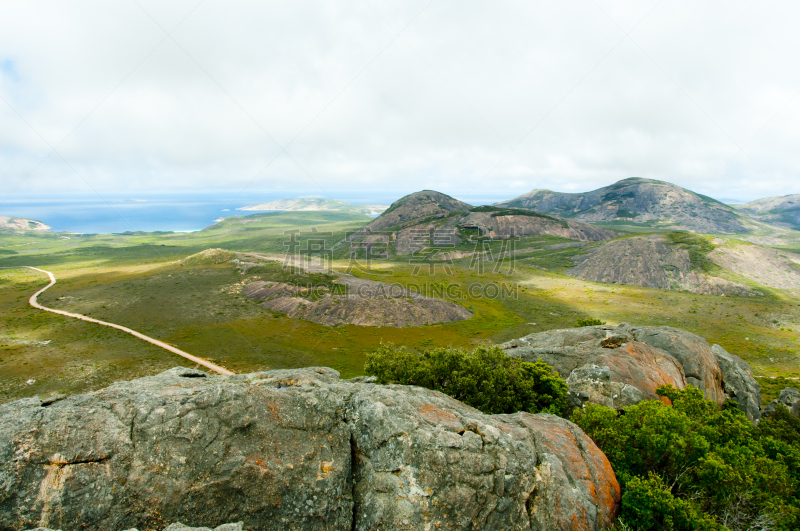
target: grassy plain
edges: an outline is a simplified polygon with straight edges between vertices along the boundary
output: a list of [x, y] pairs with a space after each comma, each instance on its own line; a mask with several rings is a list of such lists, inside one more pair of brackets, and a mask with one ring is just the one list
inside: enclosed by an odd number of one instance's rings
[[[351, 270], [358, 277], [416, 286], [420, 291], [464, 305], [475, 315], [466, 321], [402, 329], [353, 326], [327, 327], [265, 310], [241, 294], [241, 286], [261, 277], [258, 269], [244, 275], [231, 264], [182, 266], [177, 261], [203, 249], [218, 247], [238, 251], [283, 252], [290, 230], [302, 230], [295, 236], [301, 247], [323, 239], [330, 245], [371, 220], [367, 216], [330, 212], [286, 212], [232, 218], [197, 233], [137, 233], [106, 235], [48, 234], [0, 235], [0, 266], [13, 268], [0, 271], [0, 403], [27, 396], [82, 392], [103, 387], [113, 381], [152, 374], [176, 365], [192, 365], [186, 360], [119, 331], [32, 309], [27, 302], [30, 295], [47, 283], [45, 275], [15, 266], [32, 265], [53, 271], [59, 282], [39, 298], [41, 303], [128, 326], [239, 372], [316, 365], [332, 366], [346, 377], [361, 375], [366, 352], [385, 341], [415, 349], [439, 346], [465, 346], [500, 342], [534, 332], [574, 326], [577, 318], [596, 317], [611, 324], [669, 325], [687, 329], [747, 360], [758, 376], [800, 377], [800, 300], [785, 292], [764, 289], [764, 297], [721, 297], [575, 280], [560, 273], [581, 248], [546, 249], [565, 240], [548, 237], [530, 238], [516, 246], [527, 251], [516, 256], [512, 271], [508, 260], [495, 271], [495, 263], [485, 263], [483, 271], [469, 259], [455, 260], [451, 266], [409, 263], [409, 258], [372, 262], [370, 266]], [[766, 399], [779, 393], [781, 381], [762, 378]], [[333, 266], [342, 271], [352, 264], [340, 258]]]

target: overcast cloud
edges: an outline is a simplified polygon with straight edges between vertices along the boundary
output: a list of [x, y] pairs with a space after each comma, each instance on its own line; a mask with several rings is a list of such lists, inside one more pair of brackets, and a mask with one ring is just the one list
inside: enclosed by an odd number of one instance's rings
[[341, 197], [345, 191], [410, 192], [428, 187], [462, 198], [517, 195], [536, 188], [584, 192], [633, 175], [661, 179], [716, 197], [744, 199], [800, 192], [800, 72], [798, 68], [800, 4], [796, 2], [692, 1], [629, 1], [507, 2], [436, 0], [385, 2], [296, 1], [292, 2], [108, 0], [101, 1], [3, 2], [0, 6], [0, 200], [11, 193], [132, 193], [220, 190], [230, 194], [280, 191]]

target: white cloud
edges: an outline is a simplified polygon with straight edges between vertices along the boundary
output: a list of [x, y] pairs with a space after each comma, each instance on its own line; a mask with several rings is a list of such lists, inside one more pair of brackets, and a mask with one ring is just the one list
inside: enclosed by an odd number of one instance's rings
[[[25, 179], [18, 192], [49, 194], [96, 189], [99, 193], [200, 190], [286, 191], [337, 197], [346, 191], [365, 190], [408, 192], [431, 187], [463, 198], [518, 194], [537, 187], [582, 192], [632, 175], [664, 179], [716, 197], [745, 198], [800, 192], [800, 96], [800, 73], [795, 67], [799, 36], [792, 26], [800, 7], [792, 2], [645, 2], [597, 0], [564, 3], [425, 0], [385, 3], [314, 1], [263, 3], [244, 1], [193, 0], [182, 2], [93, 2], [4, 2], [0, 8], [0, 95], [25, 118], [0, 101], [0, 193], [3, 198]], [[60, 152], [47, 158], [51, 144]]]

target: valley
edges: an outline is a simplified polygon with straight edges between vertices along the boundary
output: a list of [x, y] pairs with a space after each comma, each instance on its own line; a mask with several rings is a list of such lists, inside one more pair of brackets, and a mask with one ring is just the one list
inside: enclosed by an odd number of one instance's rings
[[[442, 471], [442, 440], [448, 453], [447, 461], [475, 488], [469, 500], [499, 492], [485, 482], [520, 457], [533, 460], [539, 504], [530, 513], [540, 529], [559, 528], [583, 514], [581, 529], [608, 528], [596, 523], [619, 512], [629, 521], [631, 495], [643, 474], [631, 478], [624, 472], [653, 442], [684, 433], [703, 433], [701, 444], [726, 450], [724, 466], [739, 465], [739, 452], [757, 453], [734, 491], [761, 477], [776, 518], [794, 507], [779, 488], [789, 473], [773, 467], [798, 453], [769, 434], [797, 422], [800, 397], [800, 232], [743, 219], [744, 232], [676, 230], [676, 221], [581, 222], [563, 211], [558, 216], [518, 206], [470, 205], [429, 189], [402, 197], [374, 219], [374, 214], [323, 203], [218, 220], [200, 232], [80, 234], [41, 230], [40, 221], [22, 220], [0, 232], [0, 438], [33, 450], [33, 458], [4, 462], [5, 478], [28, 477], [8, 470], [63, 471], [101, 489], [111, 481], [118, 500], [101, 512], [155, 530], [169, 521], [200, 521], [181, 501], [190, 489], [215, 502], [206, 505], [234, 507], [230, 516], [203, 513], [202, 522], [273, 523], [285, 499], [301, 499], [286, 519], [308, 518], [313, 508], [303, 482], [324, 485], [314, 498], [353, 508], [341, 513], [325, 508], [313, 514], [341, 520], [341, 530], [374, 517], [370, 498], [390, 508], [420, 506], [419, 523], [429, 521], [424, 499], [405, 488], [422, 484], [431, 499], [466, 507], [447, 492], [461, 492], [462, 480]], [[216, 485], [241, 493], [241, 485], [262, 485], [246, 498], [271, 513], [242, 512], [241, 505], [220, 503]], [[498, 436], [509, 439], [500, 444], [515, 449], [483, 471], [466, 473], [475, 451], [498, 456]], [[177, 494], [134, 505], [168, 476]], [[503, 472], [504, 507], [519, 498]], [[78, 514], [84, 502], [59, 502], [63, 514]], [[706, 468], [697, 468], [683, 482], [694, 490]], [[30, 483], [12, 479], [13, 490], [30, 497]], [[386, 447], [402, 450], [375, 469]], [[572, 495], [567, 513], [548, 508]], [[398, 514], [395, 528], [407, 528], [408, 512]], [[263, 496], [263, 489], [284, 488], [282, 497]], [[710, 513], [727, 515], [729, 497]], [[705, 501], [717, 495], [716, 483], [700, 495]], [[51, 492], [75, 492], [69, 480]], [[606, 436], [610, 429], [642, 444]], [[447, 504], [441, 506], [441, 522], [451, 518]], [[473, 526], [469, 517], [455, 523], [460, 529]], [[599, 463], [588, 483], [586, 465]], [[730, 445], [730, 426], [742, 434]], [[680, 443], [667, 444], [685, 460]], [[536, 441], [520, 453], [520, 440]], [[332, 487], [344, 496], [325, 497]]]

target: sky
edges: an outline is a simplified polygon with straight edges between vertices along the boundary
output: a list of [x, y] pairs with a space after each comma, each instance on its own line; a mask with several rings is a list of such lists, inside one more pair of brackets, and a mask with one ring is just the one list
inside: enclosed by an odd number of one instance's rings
[[665, 180], [717, 198], [742, 201], [800, 192], [800, 71], [798, 67], [800, 3], [785, 1], [496, 1], [447, 0], [254, 2], [239, 0], [79, 0], [0, 3], [0, 202], [27, 195], [47, 197], [211, 193], [233, 197], [319, 195], [329, 198], [401, 195], [423, 189], [434, 189], [464, 199], [513, 197], [539, 187], [566, 192], [588, 191], [633, 176]]

